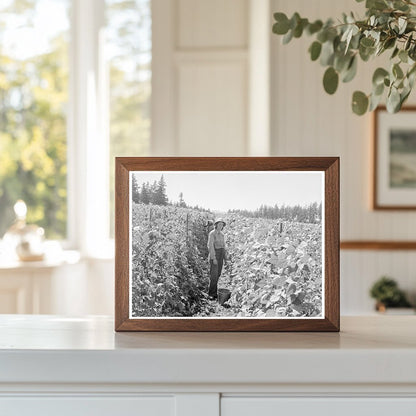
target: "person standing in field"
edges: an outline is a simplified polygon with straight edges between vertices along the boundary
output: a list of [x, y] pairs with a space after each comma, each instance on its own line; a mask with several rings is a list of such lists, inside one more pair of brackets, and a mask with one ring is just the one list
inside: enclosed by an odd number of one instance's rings
[[208, 245], [209, 255], [208, 259], [210, 263], [210, 282], [208, 294], [211, 299], [217, 299], [217, 287], [218, 281], [222, 271], [223, 264], [226, 259], [225, 241], [224, 234], [222, 231], [226, 224], [223, 219], [220, 218], [215, 221], [214, 225], [214, 229], [209, 233], [208, 240]]

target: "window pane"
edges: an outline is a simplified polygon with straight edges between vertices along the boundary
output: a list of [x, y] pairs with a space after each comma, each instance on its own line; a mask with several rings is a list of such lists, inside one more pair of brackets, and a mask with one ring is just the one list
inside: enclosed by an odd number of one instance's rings
[[17, 199], [23, 199], [28, 205], [27, 221], [44, 227], [48, 238], [65, 238], [67, 218], [66, 175], [66, 112], [68, 89], [69, 0], [2, 0], [0, 6], [0, 238], [14, 220], [13, 206]]
[[151, 64], [151, 0], [106, 0], [107, 36], [107, 54], [109, 67], [110, 91], [110, 177], [111, 190], [110, 194], [111, 220], [110, 224], [111, 236], [114, 236], [114, 156], [145, 156], [149, 154], [150, 131]]

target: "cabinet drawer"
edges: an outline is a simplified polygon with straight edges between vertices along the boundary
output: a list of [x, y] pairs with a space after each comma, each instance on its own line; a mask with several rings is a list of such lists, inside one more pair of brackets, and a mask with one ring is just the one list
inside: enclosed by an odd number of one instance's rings
[[265, 397], [223, 397], [221, 401], [221, 416], [251, 416], [255, 414], [263, 416], [278, 416], [282, 415], [301, 416], [331, 416], [335, 415], [340, 416], [362, 415], [371, 416], [390, 416], [395, 414], [402, 416], [416, 416], [416, 398], [392, 398], [388, 399], [382, 398], [287, 398]]
[[48, 415], [73, 416], [174, 416], [175, 412], [175, 400], [173, 396], [169, 397], [165, 396], [143, 397], [71, 397], [67, 396], [57, 397], [56, 396], [50, 397], [46, 396], [36, 397], [17, 397], [0, 398], [0, 414], [10, 416], [43, 416]]

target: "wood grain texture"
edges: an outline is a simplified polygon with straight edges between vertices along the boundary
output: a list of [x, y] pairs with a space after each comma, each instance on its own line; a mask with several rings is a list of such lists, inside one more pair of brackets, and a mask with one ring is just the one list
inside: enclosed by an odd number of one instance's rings
[[393, 250], [391, 251], [400, 250], [416, 250], [416, 241], [372, 241], [366, 240], [368, 241], [342, 241], [340, 244], [340, 248], [343, 250]]
[[129, 317], [129, 199], [129, 172], [120, 160], [116, 157], [115, 194], [115, 326], [117, 330]]
[[[373, 113], [372, 123], [373, 127], [373, 176], [372, 180], [373, 190], [373, 203], [372, 205], [374, 210], [408, 211], [412, 211], [416, 210], [416, 205], [411, 206], [391, 205], [381, 205], [378, 201], [378, 191], [377, 180], [379, 168], [378, 163], [378, 135], [379, 131], [378, 122], [379, 113], [382, 111], [387, 111], [386, 106], [379, 106]], [[406, 106], [399, 111], [403, 112], [416, 112], [416, 106]]]
[[339, 331], [340, 323], [340, 284], [339, 280], [340, 270], [340, 249], [339, 251], [340, 239], [339, 233], [340, 227], [340, 221], [339, 168], [339, 158], [328, 167], [325, 173], [325, 267], [325, 316]]
[[[339, 157], [304, 157], [288, 158], [284, 157], [202, 158], [198, 157], [188, 158], [168, 158], [154, 157], [148, 158], [116, 158], [116, 222], [115, 305], [115, 331], [238, 331], [245, 332], [260, 331], [264, 332], [281, 331], [339, 331], [339, 168]], [[188, 318], [130, 319], [129, 312], [129, 171], [152, 171], [162, 171], [318, 171], [325, 171], [325, 318], [282, 319], [276, 318], [261, 319], [253, 318]]]

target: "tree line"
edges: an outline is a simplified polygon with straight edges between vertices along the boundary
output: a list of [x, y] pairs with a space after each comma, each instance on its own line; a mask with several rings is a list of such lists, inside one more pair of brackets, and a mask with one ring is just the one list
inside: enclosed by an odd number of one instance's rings
[[245, 210], [229, 210], [229, 213], [236, 213], [246, 217], [256, 218], [279, 219], [289, 221], [293, 221], [311, 223], [321, 223], [322, 219], [322, 203], [315, 202], [306, 206], [297, 205], [293, 206], [289, 206], [283, 205], [279, 206], [276, 204], [273, 206], [261, 205], [258, 209], [253, 211]]
[[166, 183], [162, 175], [159, 181], [155, 181], [152, 183], [148, 182], [144, 183], [140, 186], [137, 181], [133, 174], [132, 189], [132, 198], [135, 203], [149, 204], [160, 205], [168, 205], [169, 201], [166, 192]]
[[[262, 205], [256, 210], [233, 209], [227, 212], [241, 215], [250, 218], [261, 218], [310, 223], [322, 223], [322, 203], [315, 202], [306, 206], [296, 205], [292, 206], [280, 205], [275, 204], [274, 206]], [[174, 203], [168, 199], [166, 191], [166, 183], [162, 174], [159, 180], [152, 183], [146, 182], [140, 185], [133, 174], [132, 189], [132, 198], [135, 203], [141, 203], [146, 205], [150, 204], [163, 206], [170, 205], [210, 212], [210, 210], [196, 206], [191, 206], [186, 203], [183, 197], [183, 192], [179, 193], [179, 201]]]

